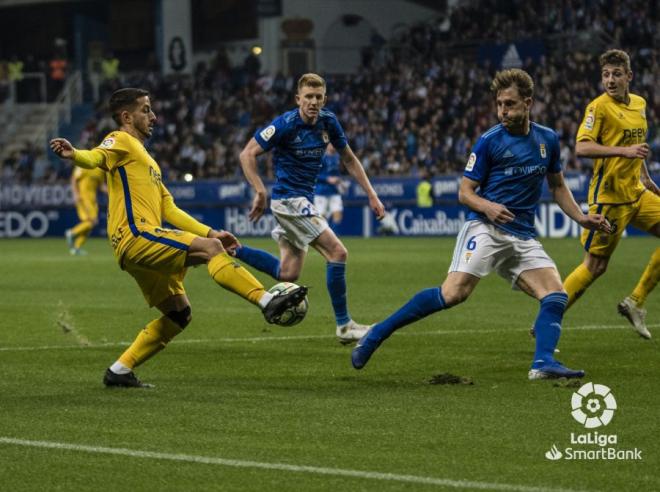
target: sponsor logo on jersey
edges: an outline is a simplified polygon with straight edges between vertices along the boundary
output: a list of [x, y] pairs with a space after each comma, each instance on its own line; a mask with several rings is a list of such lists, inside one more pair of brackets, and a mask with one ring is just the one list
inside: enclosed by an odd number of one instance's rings
[[540, 147], [540, 152], [541, 158], [544, 158], [544, 160], [547, 156], [545, 143], [541, 143], [539, 149]]
[[585, 129], [590, 130], [592, 130], [594, 125], [595, 118], [592, 109], [590, 109], [585, 119], [584, 125]]
[[103, 141], [100, 145], [100, 147], [105, 148], [107, 149], [112, 148], [115, 143], [115, 139], [111, 137], [104, 139]]
[[260, 134], [261, 138], [265, 141], [269, 141], [271, 137], [275, 134], [276, 130], [275, 126], [274, 125], [270, 125], [260, 132]]
[[466, 171], [472, 171], [476, 162], [477, 158], [476, 154], [474, 152], [472, 153], [471, 153], [467, 162], [466, 168]]

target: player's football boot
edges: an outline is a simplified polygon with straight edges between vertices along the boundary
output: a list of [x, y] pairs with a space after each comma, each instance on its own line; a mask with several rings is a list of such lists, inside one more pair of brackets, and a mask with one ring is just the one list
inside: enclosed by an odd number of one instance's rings
[[361, 339], [368, 331], [372, 325], [359, 324], [352, 320], [349, 321], [349, 322], [343, 325], [338, 325], [336, 329], [336, 335], [340, 343], [343, 345], [351, 344]]
[[153, 388], [154, 386], [150, 384], [141, 382], [132, 371], [126, 374], [117, 374], [113, 372], [108, 368], [105, 373], [103, 380], [103, 384], [107, 387], [122, 387]]
[[630, 297], [626, 297], [623, 301], [619, 303], [617, 307], [619, 314], [627, 318], [637, 333], [642, 337], [648, 339], [652, 338], [651, 334], [645, 324], [645, 318], [647, 313], [646, 309], [638, 308], [635, 303]]
[[551, 379], [564, 378], [571, 379], [584, 377], [585, 373], [583, 370], [573, 370], [564, 366], [559, 362], [555, 360], [548, 362], [542, 360], [538, 360], [533, 363], [528, 373], [528, 380]]
[[262, 311], [265, 319], [269, 323], [276, 323], [282, 314], [288, 309], [299, 304], [304, 299], [309, 289], [305, 286], [299, 286], [299, 287], [288, 292], [275, 295]]
[[357, 343], [354, 349], [352, 350], [351, 359], [352, 364], [355, 369], [362, 369], [367, 363], [377, 348], [381, 345], [382, 341], [370, 335], [372, 331], [371, 328]]

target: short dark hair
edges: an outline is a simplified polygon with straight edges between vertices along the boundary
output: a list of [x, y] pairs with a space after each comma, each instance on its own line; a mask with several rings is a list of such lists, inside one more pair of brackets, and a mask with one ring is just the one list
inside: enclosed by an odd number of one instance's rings
[[116, 91], [110, 96], [109, 107], [113, 120], [119, 125], [121, 125], [121, 120], [120, 115], [123, 110], [132, 110], [138, 99], [145, 96], [149, 96], [149, 92], [147, 90], [136, 88], [123, 88]]
[[602, 54], [599, 59], [600, 64], [601, 68], [606, 65], [622, 66], [627, 74], [631, 69], [631, 64], [629, 55], [625, 51], [617, 49], [610, 49]]
[[520, 69], [514, 68], [512, 69], [508, 69], [497, 72], [491, 84], [491, 91], [496, 95], [500, 91], [508, 88], [512, 86], [516, 86], [520, 95], [524, 98], [533, 97], [534, 85], [532, 78], [528, 73]]

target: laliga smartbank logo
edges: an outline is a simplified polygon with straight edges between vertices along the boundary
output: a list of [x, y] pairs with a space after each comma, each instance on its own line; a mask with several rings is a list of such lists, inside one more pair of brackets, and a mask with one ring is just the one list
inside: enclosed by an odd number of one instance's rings
[[[570, 447], [560, 448], [554, 443], [545, 454], [546, 459], [554, 461], [562, 460], [642, 460], [642, 450], [637, 448], [629, 449], [623, 449], [616, 447], [618, 440], [617, 434], [608, 434], [596, 431], [584, 433], [570, 433]], [[612, 420], [617, 407], [617, 402], [610, 388], [602, 384], [586, 383], [571, 395], [572, 417], [586, 429], [594, 429], [607, 426]]]
[[609, 387], [599, 384], [587, 383], [580, 388], [577, 392], [573, 393], [571, 401], [573, 418], [588, 429], [595, 428], [608, 425], [612, 419], [617, 406], [615, 398]]

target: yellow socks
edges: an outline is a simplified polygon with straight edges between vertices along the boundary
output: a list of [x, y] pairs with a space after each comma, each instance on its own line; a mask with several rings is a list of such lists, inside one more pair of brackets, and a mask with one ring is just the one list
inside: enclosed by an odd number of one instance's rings
[[208, 271], [214, 281], [224, 288], [241, 296], [254, 304], [258, 304], [265, 292], [264, 286], [247, 270], [237, 263], [228, 253], [224, 252], [213, 257], [208, 264]]
[[660, 278], [660, 248], [656, 248], [649, 263], [643, 273], [638, 283], [630, 297], [635, 302], [637, 307], [641, 307], [644, 303], [648, 295], [654, 288], [657, 284]]
[[134, 341], [118, 360], [122, 364], [130, 369], [138, 366], [160, 351], [178, 334], [182, 331], [181, 327], [165, 316], [161, 318], [151, 321], [138, 335]]
[[87, 239], [93, 228], [92, 222], [86, 221], [81, 222], [71, 229], [71, 233], [74, 238], [74, 247], [77, 249], [83, 245]]
[[567, 309], [580, 297], [593, 282], [594, 278], [592, 274], [582, 262], [570, 275], [568, 275], [564, 281], [563, 286], [569, 297], [566, 309]]

